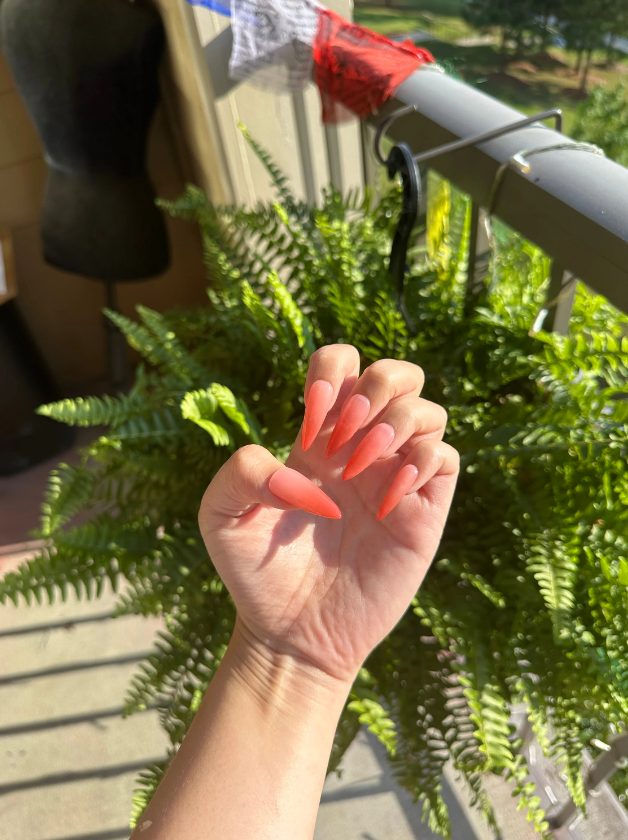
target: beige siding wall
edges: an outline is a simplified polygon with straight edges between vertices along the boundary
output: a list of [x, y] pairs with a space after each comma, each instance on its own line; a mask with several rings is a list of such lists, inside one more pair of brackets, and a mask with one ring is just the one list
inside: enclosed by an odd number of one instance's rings
[[[306, 197], [308, 174], [316, 193], [330, 181], [337, 170], [341, 175], [339, 186], [345, 189], [362, 184], [362, 162], [358, 120], [327, 131], [321, 124], [318, 92], [312, 83], [303, 95], [303, 108], [293, 95], [263, 90], [248, 83], [235, 83], [228, 79], [227, 67], [230, 53], [229, 19], [197, 6], [192, 12], [209, 73], [208, 108], [213, 111], [213, 122], [218, 125], [235, 201], [250, 203], [270, 195], [268, 177], [257, 159], [249, 148], [237, 127], [239, 121], [243, 122], [255, 137], [272, 155], [288, 176], [297, 195]], [[351, 17], [351, 6], [348, 0], [336, 0], [327, 4], [346, 17]], [[302, 155], [303, 143], [309, 147], [311, 163]], [[334, 154], [339, 158], [334, 167]], [[303, 167], [310, 167], [309, 173]]]

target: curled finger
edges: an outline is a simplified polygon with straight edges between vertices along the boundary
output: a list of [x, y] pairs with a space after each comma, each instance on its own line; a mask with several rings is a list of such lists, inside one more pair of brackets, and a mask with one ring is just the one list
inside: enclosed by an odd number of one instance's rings
[[357, 447], [346, 466], [343, 475], [344, 480], [354, 478], [379, 458], [389, 457], [407, 444], [411, 445], [425, 438], [442, 439], [447, 422], [447, 412], [436, 403], [417, 397], [403, 397], [390, 404], [379, 418], [377, 424], [373, 426]]
[[311, 356], [304, 390], [305, 414], [302, 429], [301, 444], [304, 452], [310, 447], [316, 438], [329, 412], [339, 398], [343, 400], [351, 389], [359, 374], [359, 354], [354, 346], [346, 344], [337, 344], [322, 347]]
[[416, 444], [409, 453], [395, 477], [382, 502], [377, 517], [378, 521], [386, 517], [399, 503], [407, 495], [415, 493], [428, 485], [434, 478], [441, 477], [448, 479], [446, 492], [447, 498], [440, 498], [436, 500], [443, 509], [445, 515], [449, 506], [459, 468], [459, 455], [454, 448], [440, 441], [426, 439]]
[[406, 396], [419, 397], [425, 378], [421, 368], [409, 362], [385, 359], [374, 363], [367, 368], [357, 382], [345, 402], [328, 444], [326, 457], [333, 457], [341, 448], [345, 446], [357, 431], [366, 427], [383, 411], [390, 402]]

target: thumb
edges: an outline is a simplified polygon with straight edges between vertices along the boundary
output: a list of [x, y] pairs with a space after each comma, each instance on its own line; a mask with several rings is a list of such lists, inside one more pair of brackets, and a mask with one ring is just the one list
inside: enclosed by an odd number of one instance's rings
[[316, 515], [338, 519], [342, 517], [340, 511], [334, 502], [315, 484], [296, 470], [286, 467], [267, 450], [259, 445], [247, 445], [236, 451], [217, 473], [204, 494], [199, 513], [199, 522], [202, 534], [224, 523], [225, 519], [239, 517], [249, 512], [259, 504], [283, 510], [300, 509]]

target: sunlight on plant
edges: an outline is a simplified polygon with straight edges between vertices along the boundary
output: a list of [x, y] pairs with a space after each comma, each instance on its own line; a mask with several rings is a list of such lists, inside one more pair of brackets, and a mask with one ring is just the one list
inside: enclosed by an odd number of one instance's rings
[[[468, 783], [474, 802], [492, 825], [496, 821], [482, 782], [486, 771], [505, 776], [536, 829], [549, 838], [546, 817], [512, 733], [508, 706], [523, 701], [543, 747], [557, 757], [578, 805], [583, 805], [582, 751], [593, 737], [605, 741], [622, 728], [628, 712], [628, 580], [626, 428], [627, 318], [581, 285], [576, 299], [571, 337], [529, 333], [543, 299], [551, 266], [545, 254], [499, 225], [492, 282], [468, 301], [465, 281], [470, 225], [469, 201], [443, 181], [430, 180], [427, 247], [414, 243], [407, 283], [406, 305], [418, 332], [412, 336], [397, 309], [386, 266], [401, 198], [395, 188], [378, 201], [328, 189], [318, 210], [301, 203], [265, 152], [250, 140], [276, 187], [276, 201], [251, 207], [216, 207], [194, 186], [165, 209], [201, 226], [210, 284], [207, 307], [162, 315], [138, 306], [139, 322], [109, 313], [144, 359], [129, 395], [63, 401], [43, 407], [40, 413], [70, 425], [107, 426], [76, 467], [62, 465], [52, 474], [42, 511], [41, 535], [49, 541], [40, 556], [0, 580], [1, 601], [97, 597], [107, 584], [123, 585], [116, 614], [163, 615], [167, 629], [131, 685], [126, 704], [127, 715], [156, 703], [175, 752], [225, 651], [236, 611], [203, 546], [195, 517], [205, 486], [237, 446], [258, 440], [284, 460], [302, 424], [302, 394], [310, 352], [328, 342], [350, 342], [358, 348], [365, 364], [389, 355], [421, 364], [427, 373], [424, 396], [445, 405], [449, 413], [447, 440], [462, 453], [462, 473], [438, 557], [405, 617], [365, 663], [341, 718], [329, 765], [334, 770], [363, 723], [386, 745], [398, 779], [422, 805], [424, 818], [433, 830], [448, 838], [451, 826], [442, 793], [442, 770], [449, 759]], [[168, 764], [149, 766], [140, 778], [133, 819], [137, 821]]]

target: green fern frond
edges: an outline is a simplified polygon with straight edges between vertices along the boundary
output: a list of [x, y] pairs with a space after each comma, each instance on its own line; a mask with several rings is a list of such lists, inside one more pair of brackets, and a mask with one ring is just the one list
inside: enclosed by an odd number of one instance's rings
[[104, 447], [110, 446], [116, 449], [145, 441], [150, 442], [154, 445], [160, 441], [171, 441], [185, 433], [185, 427], [180, 412], [175, 410], [169, 405], [164, 405], [159, 409], [155, 409], [145, 416], [139, 416], [130, 419], [118, 426], [108, 435], [104, 436], [88, 450], [94, 454]]
[[350, 701], [347, 708], [358, 715], [359, 723], [367, 726], [368, 730], [372, 732], [385, 747], [389, 754], [394, 757], [396, 749], [397, 738], [394, 722], [389, 718], [388, 713], [374, 695], [369, 697], [364, 695]]
[[48, 538], [58, 529], [69, 521], [83, 508], [88, 508], [93, 498], [94, 489], [99, 477], [95, 472], [81, 465], [76, 467], [61, 463], [56, 470], [51, 471], [48, 481], [48, 485], [42, 505], [41, 528], [42, 537]]
[[169, 757], [165, 761], [149, 765], [137, 776], [132, 803], [132, 811], [129, 825], [132, 831], [140, 824], [142, 816], [163, 778], [175, 753], [171, 751]]
[[250, 411], [244, 400], [237, 398], [230, 389], [219, 383], [213, 383], [208, 389], [215, 398], [219, 407], [229, 420], [237, 426], [249, 439], [258, 444], [261, 442], [261, 431], [257, 422], [254, 416]]
[[494, 771], [512, 767], [515, 763], [509, 738], [511, 731], [508, 706], [497, 685], [485, 683], [479, 689], [473, 687], [473, 682], [461, 674], [458, 679], [464, 687], [464, 694], [471, 710], [470, 719], [476, 726], [474, 734], [479, 743], [479, 749], [486, 757], [485, 769]]
[[188, 221], [195, 221], [200, 222], [202, 217], [202, 213], [210, 211], [210, 205], [208, 201], [207, 196], [203, 190], [196, 186], [187, 183], [183, 194], [174, 200], [168, 200], [161, 198], [157, 198], [157, 205], [172, 216], [182, 218]]
[[264, 148], [255, 141], [244, 124], [239, 122], [238, 127], [262, 164], [270, 176], [272, 184], [280, 198], [283, 204], [290, 213], [298, 214], [303, 211], [303, 205], [297, 201], [288, 185], [289, 183], [288, 179], [282, 171], [274, 162], [272, 158]]
[[285, 285], [282, 282], [276, 272], [270, 271], [268, 275], [268, 281], [271, 288], [273, 297], [277, 301], [282, 316], [292, 329], [296, 338], [299, 349], [305, 349], [307, 359], [315, 351], [312, 329], [308, 319], [297, 306]]
[[100, 596], [107, 580], [115, 591], [118, 581], [118, 565], [111, 556], [94, 558], [77, 551], [71, 546], [66, 547], [58, 545], [53, 549], [46, 548], [36, 557], [25, 562], [14, 572], [7, 573], [0, 581], [0, 604], [10, 600], [17, 605], [21, 596], [28, 605], [34, 600], [42, 604], [45, 598], [51, 605], [57, 596], [62, 600], [66, 602], [70, 589], [74, 590], [76, 597], [89, 599]]
[[125, 336], [129, 345], [139, 352], [151, 364], [162, 367], [188, 386], [202, 382], [208, 375], [199, 363], [182, 346], [173, 331], [167, 328], [161, 315], [143, 306], [138, 306], [137, 310], [146, 326], [141, 325], [112, 310], [104, 309], [105, 314], [121, 331]]
[[208, 377], [208, 373], [193, 355], [186, 350], [178, 339], [176, 335], [169, 327], [162, 315], [142, 305], [137, 305], [136, 310], [144, 324], [156, 336], [162, 349], [168, 356], [168, 366], [173, 373], [184, 381], [202, 382]]
[[104, 425], [117, 425], [145, 410], [145, 398], [137, 394], [130, 394], [129, 396], [121, 395], [115, 399], [109, 396], [66, 399], [41, 406], [37, 410], [38, 414], [69, 425], [86, 427]]
[[533, 553], [528, 562], [528, 569], [534, 576], [539, 586], [540, 592], [547, 607], [555, 618], [557, 625], [563, 626], [565, 620], [571, 613], [575, 603], [575, 596], [574, 589], [576, 580], [577, 564], [572, 557], [565, 551], [564, 547], [557, 544], [549, 547], [538, 543], [531, 548]]
[[211, 418], [215, 417], [218, 406], [218, 401], [210, 388], [187, 393], [181, 403], [181, 413], [184, 419], [190, 420], [209, 434], [216, 446], [233, 446], [233, 441], [227, 429], [218, 424]]

